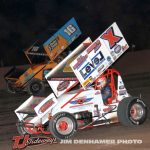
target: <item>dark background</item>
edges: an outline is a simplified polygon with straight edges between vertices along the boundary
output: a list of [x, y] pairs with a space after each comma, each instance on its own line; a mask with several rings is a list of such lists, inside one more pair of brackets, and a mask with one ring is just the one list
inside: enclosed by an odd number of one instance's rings
[[28, 63], [28, 62], [23, 52], [23, 49], [28, 48], [32, 43], [38, 39], [45, 38], [45, 34], [51, 36], [62, 26], [70, 19], [74, 16], [80, 27], [83, 35], [74, 43], [77, 47], [77, 44], [82, 42], [88, 35], [94, 40], [109, 26], [114, 22], [117, 22], [118, 25], [130, 46], [130, 50], [128, 51], [135, 50], [133, 51], [148, 49], [150, 48], [150, 0], [0, 0], [0, 60], [0, 67], [4, 66], [19, 65]]

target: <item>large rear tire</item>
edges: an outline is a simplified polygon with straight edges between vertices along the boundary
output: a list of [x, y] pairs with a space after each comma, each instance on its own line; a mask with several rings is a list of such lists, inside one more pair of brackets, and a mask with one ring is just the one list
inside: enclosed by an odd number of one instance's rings
[[117, 111], [118, 118], [119, 122], [122, 122], [120, 123], [126, 126], [131, 126], [143, 124], [147, 117], [147, 108], [143, 101], [137, 98], [132, 97], [128, 97], [126, 98], [125, 98], [119, 103]]
[[6, 85], [7, 91], [10, 93], [14, 93], [12, 94], [16, 93], [15, 89], [13, 87], [13, 83], [14, 85], [13, 81], [8, 80], [7, 82], [6, 80]]
[[76, 120], [73, 115], [70, 114], [65, 112], [60, 112], [62, 113], [58, 113], [55, 115], [53, 117], [50, 121], [49, 123], [49, 127], [50, 131], [54, 137], [55, 137], [59, 140], [63, 139], [67, 139], [73, 136], [77, 129], [77, 124]]
[[32, 125], [32, 127], [28, 125], [24, 124], [27, 123], [28, 123], [35, 117], [28, 117], [26, 118], [25, 118], [23, 123], [19, 123], [19, 122], [18, 120], [17, 130], [20, 135], [31, 134], [29, 135], [36, 134], [38, 132], [36, 127], [33, 127]]
[[22, 126], [21, 124], [18, 120], [17, 126], [17, 130], [20, 135], [24, 135], [28, 133], [24, 130], [23, 124]]
[[37, 96], [43, 93], [45, 89], [44, 83], [42, 81], [38, 79], [33, 79], [29, 84], [27, 89], [28, 93], [33, 95]]

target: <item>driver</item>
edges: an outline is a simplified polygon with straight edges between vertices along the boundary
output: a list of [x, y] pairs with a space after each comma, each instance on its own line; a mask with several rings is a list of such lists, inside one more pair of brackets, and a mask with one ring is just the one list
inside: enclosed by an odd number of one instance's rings
[[106, 104], [107, 106], [108, 102], [107, 103], [108, 98], [110, 98], [112, 96], [111, 91], [111, 89], [109, 85], [108, 79], [106, 77], [102, 77], [98, 79], [97, 82], [97, 90], [100, 90], [102, 95], [102, 97], [104, 104]]

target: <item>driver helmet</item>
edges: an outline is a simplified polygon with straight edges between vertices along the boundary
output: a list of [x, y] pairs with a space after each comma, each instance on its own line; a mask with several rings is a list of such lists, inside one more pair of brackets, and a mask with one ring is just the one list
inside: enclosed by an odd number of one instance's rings
[[99, 79], [98, 77], [97, 84], [97, 89], [99, 90], [105, 87], [107, 83], [107, 81], [106, 77], [100, 77]]

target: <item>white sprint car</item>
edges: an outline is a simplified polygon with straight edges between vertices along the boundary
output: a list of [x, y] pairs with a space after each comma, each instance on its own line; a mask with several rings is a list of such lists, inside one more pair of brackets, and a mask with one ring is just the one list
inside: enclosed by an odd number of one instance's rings
[[[86, 40], [69, 55], [59, 64], [46, 75], [47, 80], [54, 92], [47, 97], [38, 97], [32, 96], [28, 99], [20, 106], [15, 111], [16, 114], [19, 120], [17, 124], [17, 129], [20, 134], [51, 134], [58, 139], [65, 139], [69, 138], [78, 130], [90, 127], [94, 127], [100, 125], [108, 124], [120, 121], [124, 125], [137, 125], [141, 124], [145, 121], [147, 114], [147, 108], [143, 101], [137, 97], [133, 97], [129, 95], [125, 87], [120, 74], [117, 70], [113, 69], [108, 69], [129, 47], [121, 32], [118, 27], [116, 23], [114, 23], [92, 43], [89, 39]], [[67, 64], [70, 64], [72, 70], [70, 70], [68, 66], [64, 69]], [[81, 86], [78, 87], [79, 81]], [[72, 71], [72, 74], [69, 72]]]
[[57, 98], [51, 93], [47, 98], [39, 97], [32, 96], [19, 107], [15, 111], [19, 119], [17, 126], [18, 132], [23, 135], [24, 134], [51, 134], [58, 139], [63, 139], [70, 138], [77, 130], [95, 126], [113, 123], [118, 122], [118, 120], [124, 125], [137, 125], [141, 124], [145, 121], [147, 112], [146, 106], [142, 100], [136, 97], [133, 97], [128, 94], [121, 77], [118, 71], [114, 69], [107, 69], [107, 71], [94, 82], [94, 84], [87, 89], [80, 88], [76, 90], [73, 90]]

